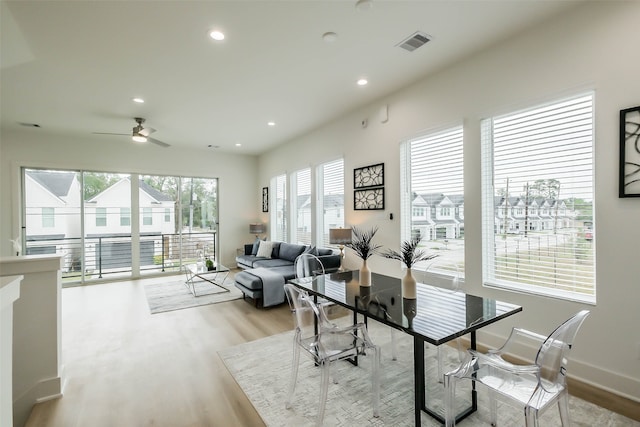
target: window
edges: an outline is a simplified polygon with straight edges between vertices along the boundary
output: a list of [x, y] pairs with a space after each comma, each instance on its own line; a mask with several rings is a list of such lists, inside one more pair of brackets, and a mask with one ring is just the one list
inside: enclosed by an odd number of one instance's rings
[[291, 192], [296, 195], [292, 203], [292, 208], [291, 222], [292, 232], [291, 241], [299, 244], [310, 245], [312, 240], [311, 231], [312, 230], [311, 221], [312, 217], [311, 212], [311, 170], [307, 168], [298, 171], [293, 174], [291, 178]]
[[43, 207], [42, 210], [42, 227], [45, 228], [51, 228], [55, 227], [55, 208], [47, 207]]
[[[588, 227], [594, 226], [593, 184], [593, 95], [592, 93], [485, 120], [482, 124], [483, 233], [483, 272], [485, 284], [527, 292], [583, 301], [595, 301], [595, 247], [586, 234]], [[539, 206], [539, 215], [535, 214], [532, 206]]]
[[167, 223], [171, 222], [171, 209], [169, 208], [165, 208], [164, 211], [164, 222]]
[[[429, 253], [438, 253], [439, 265], [450, 265], [452, 269], [457, 269], [459, 274], [464, 274], [464, 217], [458, 214], [454, 215], [464, 203], [463, 158], [463, 130], [461, 125], [447, 130], [425, 134], [401, 143], [401, 239], [405, 241], [417, 236], [422, 239], [421, 248]], [[426, 264], [418, 264], [417, 268], [426, 268]]]
[[323, 164], [318, 167], [318, 189], [317, 193], [318, 231], [318, 246], [330, 247], [329, 232], [329, 228], [339, 228], [344, 227], [344, 164], [343, 159], [334, 161]]
[[288, 237], [287, 228], [287, 208], [286, 174], [283, 174], [272, 178], [271, 183], [272, 193], [275, 197], [272, 198], [271, 221], [272, 226], [271, 235], [273, 240], [286, 242]]
[[131, 224], [131, 209], [127, 207], [128, 208], [120, 208], [120, 226], [130, 226]]
[[149, 207], [144, 207], [142, 208], [143, 220], [143, 225], [153, 225], [152, 213], [152, 209]]
[[107, 224], [107, 217], [106, 208], [102, 207], [97, 207], [96, 210], [96, 226], [99, 227], [105, 227]]

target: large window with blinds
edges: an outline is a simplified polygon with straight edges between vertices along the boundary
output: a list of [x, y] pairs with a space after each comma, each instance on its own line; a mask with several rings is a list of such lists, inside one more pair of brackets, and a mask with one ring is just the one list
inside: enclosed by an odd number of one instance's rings
[[291, 176], [291, 192], [294, 196], [291, 202], [292, 209], [291, 220], [291, 242], [299, 244], [310, 245], [312, 241], [311, 206], [311, 170], [307, 168], [295, 172]]
[[330, 247], [329, 232], [330, 228], [339, 228], [344, 227], [344, 164], [343, 159], [338, 159], [318, 166], [317, 183], [318, 187], [316, 205], [318, 232], [317, 236], [318, 244], [323, 247]]
[[588, 302], [595, 302], [595, 229], [593, 177], [593, 126], [593, 94], [589, 93], [482, 121], [483, 253], [483, 272], [485, 284], [526, 292]]
[[271, 192], [272, 196], [271, 201], [271, 239], [284, 242], [288, 241], [287, 216], [287, 204], [286, 173], [272, 178], [271, 183]]
[[[421, 238], [421, 249], [437, 254], [437, 264], [442, 267], [440, 272], [445, 274], [450, 273], [460, 276], [464, 275], [464, 192], [463, 169], [463, 130], [461, 125], [439, 131], [427, 133], [401, 143], [402, 240], [406, 241], [413, 237]], [[433, 262], [422, 262], [415, 268], [426, 268]]]

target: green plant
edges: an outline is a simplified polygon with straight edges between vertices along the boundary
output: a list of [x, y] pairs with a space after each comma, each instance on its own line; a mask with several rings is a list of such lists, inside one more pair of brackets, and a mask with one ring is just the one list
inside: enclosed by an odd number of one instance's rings
[[430, 254], [423, 250], [417, 250], [418, 246], [421, 240], [420, 236], [415, 236], [410, 240], [402, 242], [400, 252], [390, 249], [388, 249], [381, 254], [383, 257], [396, 260], [402, 261], [407, 268], [412, 268], [412, 266], [418, 262], [432, 259], [439, 256], [436, 254]]
[[209, 258], [207, 258], [205, 262], [206, 266], [208, 269], [212, 269], [214, 265], [212, 260]]
[[375, 227], [368, 231], [360, 229], [356, 227], [352, 227], [353, 235], [354, 237], [351, 243], [346, 244], [345, 246], [353, 250], [357, 256], [364, 260], [366, 260], [372, 256], [381, 246], [372, 243], [372, 240], [379, 228]]

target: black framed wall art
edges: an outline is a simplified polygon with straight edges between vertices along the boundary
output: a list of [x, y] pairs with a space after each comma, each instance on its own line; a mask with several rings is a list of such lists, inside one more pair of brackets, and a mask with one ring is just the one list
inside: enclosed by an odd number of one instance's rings
[[354, 189], [377, 187], [384, 186], [384, 163], [377, 164], [354, 169]]
[[268, 194], [269, 192], [268, 187], [263, 187], [262, 190], [262, 212], [268, 212], [269, 208], [269, 198]]
[[368, 189], [354, 190], [354, 210], [385, 210], [384, 188], [372, 188]]
[[620, 148], [619, 187], [619, 198], [634, 197], [640, 197], [640, 106], [631, 108], [620, 110], [620, 126], [619, 130]]

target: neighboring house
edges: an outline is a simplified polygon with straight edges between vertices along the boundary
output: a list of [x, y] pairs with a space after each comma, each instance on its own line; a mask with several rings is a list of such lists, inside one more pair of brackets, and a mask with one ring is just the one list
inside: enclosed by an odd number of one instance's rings
[[[526, 199], [522, 197], [511, 197], [507, 199], [497, 195], [494, 200], [495, 212], [495, 225], [499, 234], [519, 234], [525, 231], [550, 231], [566, 228], [575, 227], [576, 212], [569, 208], [563, 200], [558, 201], [541, 197]], [[412, 233], [426, 240], [458, 239], [464, 237], [464, 195], [446, 195], [442, 193], [417, 194], [413, 192], [412, 209]]]
[[[85, 203], [85, 232], [88, 237], [131, 235], [131, 211], [130, 207], [131, 193], [131, 185], [130, 180], [127, 176], [93, 197]], [[175, 234], [175, 202], [172, 197], [155, 189], [141, 180], [139, 186], [140, 234]]]
[[[48, 254], [53, 253], [66, 254], [64, 271], [79, 271], [82, 251], [81, 211], [82, 189], [75, 172], [27, 170], [25, 174], [26, 254]], [[129, 267], [131, 262], [131, 199], [129, 178], [124, 178], [84, 203], [85, 227], [84, 234], [85, 270]], [[140, 209], [140, 235], [145, 236], [176, 233], [175, 203], [171, 197], [140, 181], [139, 205]], [[153, 256], [163, 251], [157, 238], [141, 242], [141, 265], [153, 264]]]
[[463, 212], [464, 203], [463, 196], [459, 195], [454, 195], [448, 196], [442, 193], [432, 193], [419, 195], [414, 193], [412, 205], [412, 225], [414, 235], [418, 235], [424, 240], [453, 239], [460, 238], [464, 233], [464, 210]]

